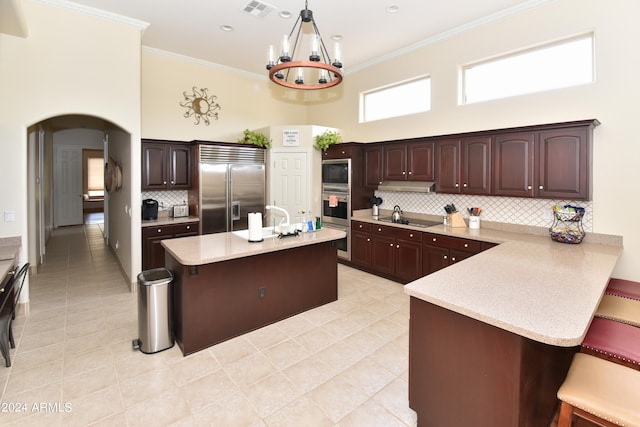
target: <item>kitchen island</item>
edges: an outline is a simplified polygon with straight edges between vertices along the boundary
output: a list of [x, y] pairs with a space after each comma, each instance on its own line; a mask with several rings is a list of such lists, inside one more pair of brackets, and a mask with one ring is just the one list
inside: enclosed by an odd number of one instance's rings
[[175, 339], [185, 356], [215, 344], [318, 306], [337, 300], [337, 249], [335, 241], [345, 237], [345, 232], [325, 228], [316, 232], [302, 233], [298, 236], [281, 238], [266, 238], [260, 242], [250, 242], [232, 233], [221, 233], [167, 240], [161, 242], [165, 249], [165, 265], [175, 276], [173, 287], [173, 310]]
[[[571, 245], [554, 242], [549, 237], [487, 230], [461, 229], [453, 234], [501, 243], [493, 248], [410, 283], [404, 289], [410, 296], [409, 392], [410, 407], [418, 414], [418, 425], [457, 426], [466, 425], [489, 426], [549, 426], [557, 405], [556, 393], [566, 374], [573, 355], [582, 341], [622, 250], [621, 245], [586, 243]], [[429, 232], [451, 234], [451, 228], [438, 226], [429, 228]]]

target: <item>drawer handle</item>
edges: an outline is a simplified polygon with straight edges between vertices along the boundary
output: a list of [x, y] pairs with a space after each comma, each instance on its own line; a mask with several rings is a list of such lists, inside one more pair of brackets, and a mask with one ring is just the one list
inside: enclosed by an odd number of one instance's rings
[[432, 237], [432, 241], [435, 242], [438, 240], [434, 237], [433, 239]]
[[378, 232], [381, 232], [382, 231], [381, 228], [378, 228]]
[[157, 232], [160, 233], [163, 231], [161, 229], [157, 229]]
[[468, 243], [465, 243], [464, 246], [466, 248], [468, 248]]
[[186, 226], [186, 229], [190, 229], [190, 226]]
[[412, 233], [408, 236], [411, 238], [413, 238], [413, 234]]
[[360, 223], [359, 228], [363, 228], [363, 225], [361, 224]]

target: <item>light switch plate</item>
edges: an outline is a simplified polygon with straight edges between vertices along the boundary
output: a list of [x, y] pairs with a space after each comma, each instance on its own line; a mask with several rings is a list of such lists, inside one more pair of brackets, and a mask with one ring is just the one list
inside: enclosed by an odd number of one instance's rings
[[4, 214], [4, 221], [7, 222], [14, 222], [15, 220], [15, 212], [13, 211], [5, 211]]

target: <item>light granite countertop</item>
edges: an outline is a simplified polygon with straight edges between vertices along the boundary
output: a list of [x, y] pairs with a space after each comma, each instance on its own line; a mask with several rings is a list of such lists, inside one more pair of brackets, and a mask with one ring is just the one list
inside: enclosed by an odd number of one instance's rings
[[495, 243], [499, 245], [405, 285], [405, 292], [412, 296], [525, 337], [547, 344], [566, 347], [579, 345], [584, 337], [622, 250], [622, 240], [619, 236], [595, 235], [588, 236], [581, 244], [562, 244], [554, 241], [548, 236], [485, 228], [477, 229], [447, 227], [440, 225], [424, 228], [390, 224], [372, 220], [370, 216], [360, 216], [353, 219], [384, 225], [389, 225], [451, 236]]
[[340, 239], [346, 236], [345, 232], [327, 228], [323, 228], [315, 232], [301, 233], [297, 236], [282, 238], [266, 238], [261, 242], [250, 242], [230, 232], [162, 240], [163, 247], [178, 261], [183, 265], [200, 265], [207, 264], [283, 250]]

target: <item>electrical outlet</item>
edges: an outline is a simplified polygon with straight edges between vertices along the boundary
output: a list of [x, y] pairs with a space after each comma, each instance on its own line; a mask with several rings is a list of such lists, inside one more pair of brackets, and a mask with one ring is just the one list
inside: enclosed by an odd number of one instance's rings
[[265, 298], [266, 294], [266, 288], [264, 287], [259, 287], [259, 299], [261, 299]]

